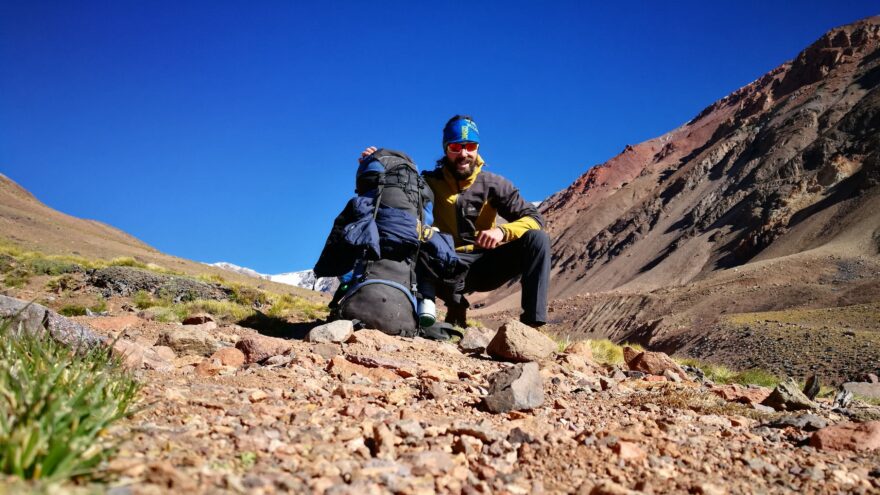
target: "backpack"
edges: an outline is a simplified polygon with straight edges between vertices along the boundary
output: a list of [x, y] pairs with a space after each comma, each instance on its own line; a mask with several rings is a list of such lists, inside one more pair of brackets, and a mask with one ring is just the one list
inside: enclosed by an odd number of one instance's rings
[[343, 280], [330, 304], [332, 317], [357, 320], [359, 328], [374, 328], [389, 334], [411, 336], [418, 332], [416, 265], [423, 240], [429, 238], [433, 194], [411, 159], [405, 153], [381, 148], [361, 162], [356, 175], [356, 197], [352, 198], [336, 219], [314, 270], [317, 277], [339, 276]]

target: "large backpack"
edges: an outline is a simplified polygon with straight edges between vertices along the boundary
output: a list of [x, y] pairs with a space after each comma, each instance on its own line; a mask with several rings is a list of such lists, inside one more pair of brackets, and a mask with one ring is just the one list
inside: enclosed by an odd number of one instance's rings
[[314, 270], [317, 277], [338, 276], [344, 278], [330, 305], [333, 316], [359, 321], [362, 328], [374, 328], [393, 335], [415, 335], [418, 330], [416, 265], [419, 255], [422, 240], [430, 236], [432, 193], [413, 162], [405, 153], [380, 148], [361, 162], [356, 175], [356, 197], [351, 199], [336, 220]]

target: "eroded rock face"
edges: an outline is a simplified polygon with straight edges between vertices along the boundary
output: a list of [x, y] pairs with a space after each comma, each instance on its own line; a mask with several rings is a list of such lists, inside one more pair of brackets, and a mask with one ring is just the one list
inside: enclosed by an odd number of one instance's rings
[[541, 406], [544, 401], [544, 394], [543, 383], [537, 363], [531, 362], [518, 364], [498, 372], [489, 378], [490, 386], [488, 394], [484, 399], [484, 403], [491, 412], [498, 413], [519, 410], [528, 410]]
[[516, 362], [540, 361], [549, 357], [556, 351], [556, 343], [544, 334], [516, 320], [508, 320], [499, 330], [487, 347], [486, 352], [491, 356], [499, 359]]
[[815, 432], [810, 439], [810, 445], [821, 450], [846, 451], [872, 451], [880, 449], [880, 421], [873, 421], [864, 423], [843, 423], [827, 427]]
[[220, 300], [228, 298], [227, 290], [216, 284], [211, 284], [180, 276], [158, 274], [147, 270], [132, 267], [113, 266], [97, 270], [90, 275], [90, 283], [96, 287], [103, 288], [105, 297], [118, 296], [131, 296], [140, 291], [144, 291], [156, 296], [170, 296], [174, 302], [178, 302], [199, 299], [209, 299]]
[[60, 315], [39, 304], [22, 301], [8, 296], [0, 295], [0, 317], [10, 318], [15, 327], [21, 326], [22, 330], [34, 334], [40, 334], [48, 330], [52, 337], [60, 342], [73, 347], [84, 345], [90, 346], [102, 343], [104, 339], [87, 327]]

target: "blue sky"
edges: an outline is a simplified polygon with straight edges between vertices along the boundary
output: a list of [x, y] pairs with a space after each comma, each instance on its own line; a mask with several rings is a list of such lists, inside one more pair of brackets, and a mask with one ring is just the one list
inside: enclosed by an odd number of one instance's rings
[[167, 253], [201, 261], [228, 261], [270, 274], [312, 267], [333, 219], [352, 194], [357, 154], [369, 144], [405, 150], [425, 169], [441, 155], [441, 125], [454, 113], [471, 113], [481, 128], [482, 152], [492, 170], [510, 178], [528, 200], [539, 200], [565, 187], [591, 166], [611, 158], [627, 144], [641, 142], [681, 125], [708, 105], [789, 59], [832, 27], [880, 13], [877, 1], [565, 2], [297, 2], [0, 1], [0, 170], [52, 207], [72, 215], [105, 221]]

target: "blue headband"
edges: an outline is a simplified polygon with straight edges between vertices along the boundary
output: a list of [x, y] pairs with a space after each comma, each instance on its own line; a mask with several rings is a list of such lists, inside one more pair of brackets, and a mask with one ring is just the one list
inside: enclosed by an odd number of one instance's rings
[[471, 142], [480, 143], [479, 132], [477, 126], [472, 120], [466, 119], [459, 119], [449, 123], [444, 129], [443, 134], [443, 147], [450, 143]]

